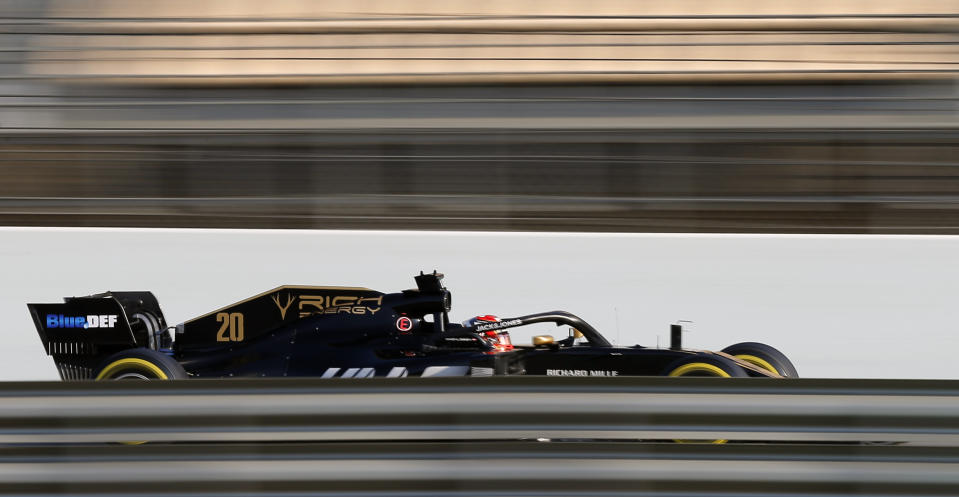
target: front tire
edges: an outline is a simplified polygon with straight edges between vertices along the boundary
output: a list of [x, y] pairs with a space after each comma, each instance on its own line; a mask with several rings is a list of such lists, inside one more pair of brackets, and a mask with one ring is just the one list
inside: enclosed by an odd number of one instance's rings
[[748, 377], [748, 373], [733, 361], [720, 356], [705, 354], [697, 354], [678, 359], [667, 366], [663, 372], [663, 376], [669, 376], [673, 377], [684, 376], [715, 377]]
[[[748, 373], [741, 367], [729, 359], [719, 356], [704, 354], [697, 354], [678, 359], [666, 367], [663, 373], [664, 376], [677, 377], [681, 376], [708, 377], [748, 377]], [[703, 440], [691, 439], [674, 439], [675, 443], [722, 444], [727, 443], [726, 439]]]
[[175, 360], [169, 356], [151, 349], [141, 348], [135, 348], [122, 351], [112, 355], [105, 359], [95, 375], [95, 380], [125, 380], [129, 379], [146, 380], [163, 380], [186, 379], [187, 375], [182, 366]]
[[788, 358], [779, 350], [771, 346], [762, 343], [752, 342], [745, 342], [732, 345], [722, 350], [722, 352], [734, 356], [739, 359], [787, 378], [794, 378], [799, 376], [797, 370]]

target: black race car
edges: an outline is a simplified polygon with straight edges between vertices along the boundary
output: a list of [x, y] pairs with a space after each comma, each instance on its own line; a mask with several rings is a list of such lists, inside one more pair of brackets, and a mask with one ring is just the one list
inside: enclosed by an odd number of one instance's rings
[[[586, 322], [569, 312], [553, 311], [504, 319], [482, 315], [460, 324], [450, 322], [451, 294], [442, 284], [442, 273], [416, 275], [417, 288], [394, 293], [383, 293], [365, 288], [281, 286], [169, 328], [155, 297], [149, 292], [111, 292], [64, 299], [64, 303], [27, 304], [43, 344], [65, 380], [217, 378], [221, 377], [302, 377], [343, 378], [470, 375], [480, 376], [525, 374], [555, 376], [668, 376], [793, 377], [798, 373], [784, 354], [767, 345], [750, 342], [737, 344], [718, 352], [681, 349], [681, 329], [673, 324], [671, 345], [668, 349], [614, 346]], [[551, 323], [571, 329], [568, 337], [558, 341], [547, 335], [535, 336], [531, 345], [513, 346], [508, 329], [537, 323]]]

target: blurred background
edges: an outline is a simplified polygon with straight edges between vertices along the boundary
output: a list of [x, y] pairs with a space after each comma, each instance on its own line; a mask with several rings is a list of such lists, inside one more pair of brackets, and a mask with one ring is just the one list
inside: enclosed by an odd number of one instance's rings
[[959, 113], [959, 0], [874, 1], [673, 0], [669, 2], [593, 1], [254, 0], [6, 0], [0, 3], [0, 225], [537, 230], [655, 232], [959, 233], [959, 170], [957, 160]]
[[[0, 0], [0, 263], [3, 336], [0, 360], [0, 495], [354, 495], [358, 496], [631, 495], [946, 496], [959, 489], [956, 296], [959, 292], [959, 235], [959, 224], [959, 0], [100, 0]], [[136, 386], [5, 383], [59, 378], [23, 304], [106, 290], [151, 290], [171, 325], [282, 284], [360, 285], [392, 292], [411, 285], [410, 275], [433, 268], [448, 273], [456, 321], [491, 313], [506, 317], [559, 308], [577, 313], [618, 345], [666, 346], [671, 323], [685, 322], [684, 346], [716, 350], [749, 339], [780, 347], [810, 382], [710, 391], [636, 380], [633, 387], [523, 387], [510, 393], [487, 384], [435, 383], [437, 390], [353, 384], [220, 382]], [[736, 440], [755, 431], [763, 444], [656, 444], [655, 440]], [[529, 343], [533, 329], [513, 332], [513, 343]], [[151, 228], [295, 228], [288, 230], [158, 229]], [[898, 378], [886, 383], [849, 382], [847, 378]], [[561, 339], [568, 330], [547, 326], [542, 331]]]

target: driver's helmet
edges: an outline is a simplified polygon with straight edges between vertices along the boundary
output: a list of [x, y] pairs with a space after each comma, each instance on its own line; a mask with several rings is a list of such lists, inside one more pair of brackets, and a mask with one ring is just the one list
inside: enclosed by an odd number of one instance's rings
[[[490, 330], [477, 333], [498, 352], [502, 352], [509, 351], [514, 349], [510, 339], [509, 332], [505, 330]], [[501, 319], [493, 315], [484, 315], [474, 317], [462, 323], [466, 327], [474, 327], [482, 324], [500, 322]]]

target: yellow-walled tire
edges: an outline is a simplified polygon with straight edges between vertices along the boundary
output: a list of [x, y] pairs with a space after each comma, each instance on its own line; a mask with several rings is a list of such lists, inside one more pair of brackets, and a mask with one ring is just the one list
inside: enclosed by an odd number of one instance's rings
[[[698, 354], [681, 358], [670, 364], [664, 371], [664, 375], [672, 377], [687, 376], [710, 377], [748, 377], [748, 373], [734, 362], [720, 356]], [[702, 440], [690, 439], [675, 439], [675, 443], [725, 444], [728, 440], [724, 439], [706, 439]]]
[[136, 348], [122, 351], [110, 356], [102, 362], [94, 377], [97, 380], [125, 380], [129, 379], [144, 380], [163, 380], [186, 379], [187, 375], [182, 366], [175, 360], [165, 354], [147, 348]]
[[676, 377], [681, 376], [718, 377], [748, 377], [748, 373], [733, 361], [721, 356], [709, 354], [696, 354], [680, 358], [674, 361], [665, 368], [662, 374], [666, 376]]
[[794, 378], [799, 377], [798, 373], [795, 367], [787, 357], [779, 350], [771, 346], [762, 343], [754, 342], [745, 342], [732, 345], [722, 350], [722, 352], [734, 356], [739, 359], [767, 370], [786, 378]]
[[[164, 354], [151, 349], [141, 348], [135, 348], [122, 351], [110, 356], [103, 361], [95, 376], [95, 380], [100, 381], [125, 380], [159, 380], [186, 379], [187, 375], [182, 366], [174, 359]], [[147, 441], [119, 441], [118, 443], [125, 445], [139, 445], [147, 443]]]

